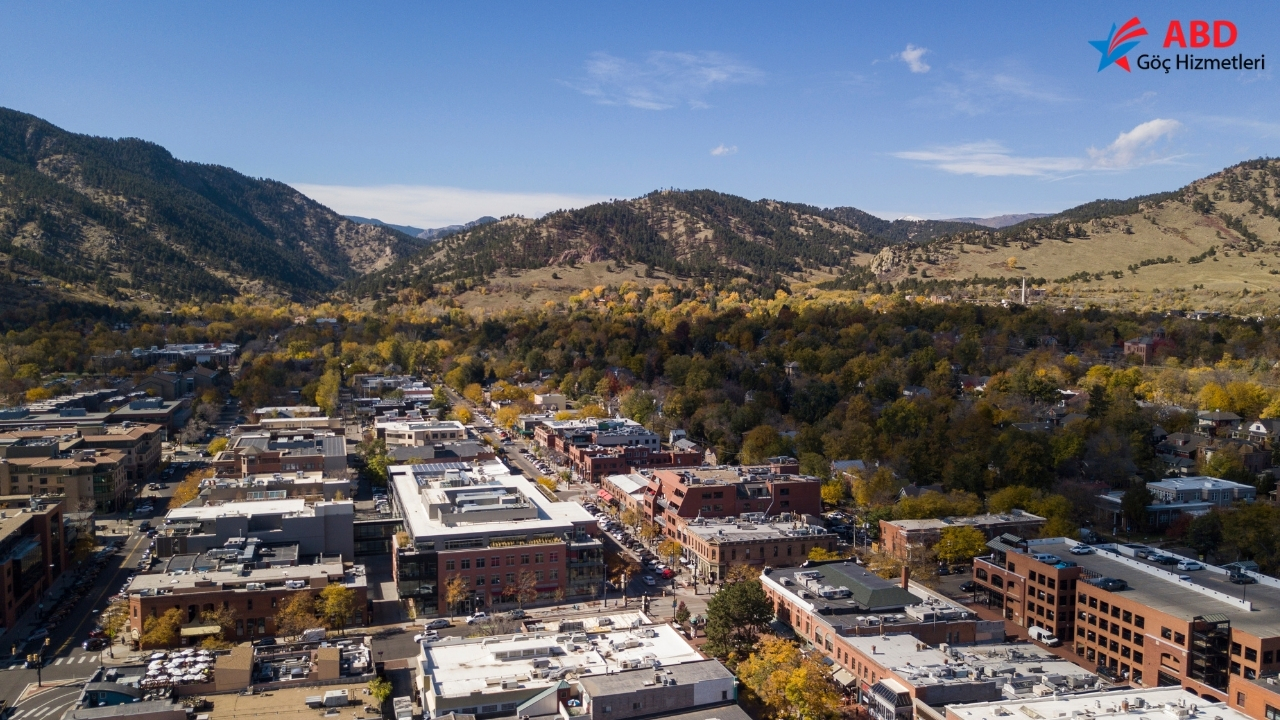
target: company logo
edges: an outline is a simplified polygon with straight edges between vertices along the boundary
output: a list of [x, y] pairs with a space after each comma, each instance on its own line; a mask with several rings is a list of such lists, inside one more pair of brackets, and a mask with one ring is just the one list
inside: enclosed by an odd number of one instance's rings
[[1122, 68], [1127, 72], [1132, 72], [1126, 54], [1140, 43], [1136, 38], [1148, 35], [1147, 31], [1141, 24], [1139, 18], [1135, 16], [1119, 28], [1113, 23], [1108, 37], [1104, 40], [1089, 41], [1089, 44], [1099, 50], [1102, 56], [1098, 69], [1099, 73], [1110, 65], [1114, 64]]

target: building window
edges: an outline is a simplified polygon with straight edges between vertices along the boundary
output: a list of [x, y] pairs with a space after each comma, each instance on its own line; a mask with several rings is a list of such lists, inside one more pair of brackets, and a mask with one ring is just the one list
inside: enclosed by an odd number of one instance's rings
[[461, 559], [460, 564], [461, 569], [471, 569], [471, 559]]
[[1263, 652], [1263, 664], [1272, 664], [1274, 656], [1274, 652], [1269, 650]]
[[1280, 710], [1266, 704], [1264, 714], [1266, 720], [1280, 720]]
[[553, 552], [548, 554], [548, 561], [552, 563], [558, 562], [559, 555], [558, 552]]
[[1172, 631], [1166, 627], [1162, 627], [1160, 633], [1162, 638], [1168, 640], [1172, 639]]
[[501, 556], [493, 556], [490, 560], [490, 566], [495, 568], [501, 566]]
[[491, 585], [501, 585], [501, 576], [498, 574], [493, 574], [491, 578]]
[[1122, 618], [1123, 622], [1128, 623], [1132, 623], [1132, 615], [1130, 611], [1122, 611]]
[[1246, 661], [1257, 661], [1257, 657], [1258, 653], [1256, 649], [1252, 648], [1245, 648], [1244, 653], [1244, 657]]
[[1174, 633], [1174, 639], [1173, 637], [1175, 643], [1181, 645], [1185, 645], [1185, 635], [1181, 633]]
[[514, 582], [515, 577], [514, 573], [507, 573], [506, 576], [506, 582], [509, 584]]
[[478, 569], [485, 567], [485, 558], [481, 557], [475, 559], [475, 567]]
[[1236, 656], [1240, 656], [1242, 651], [1242, 644], [1234, 642], [1231, 645], [1231, 655]]
[[544, 553], [536, 553], [534, 556], [534, 561], [537, 565], [543, 563], [544, 559]]
[[1136, 627], [1141, 628], [1145, 628], [1145, 617], [1136, 615], [1134, 617], [1134, 623]]
[[455, 569], [455, 561], [451, 559], [445, 561], [445, 568], [447, 571], [451, 571]]
[[526, 554], [522, 554], [520, 557], [520, 561], [522, 565], [530, 564], [530, 555]]

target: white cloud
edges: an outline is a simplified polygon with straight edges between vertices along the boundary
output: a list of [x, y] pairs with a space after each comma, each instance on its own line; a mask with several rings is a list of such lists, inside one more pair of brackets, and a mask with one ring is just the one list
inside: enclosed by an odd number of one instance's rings
[[595, 53], [587, 61], [585, 78], [569, 85], [603, 104], [620, 105], [649, 110], [666, 110], [683, 104], [694, 110], [710, 107], [703, 98], [717, 88], [760, 81], [764, 74], [754, 67], [723, 54], [712, 52], [657, 52], [651, 52], [643, 61], [631, 61], [604, 53]]
[[894, 54], [892, 57], [901, 60], [906, 63], [912, 73], [926, 73], [931, 69], [929, 65], [923, 61], [923, 56], [929, 52], [927, 48], [919, 47], [909, 43], [902, 52]]
[[712, 156], [726, 156], [735, 154], [739, 151], [737, 145], [731, 146], [727, 146], [722, 143], [709, 151]]
[[1136, 126], [1133, 130], [1121, 133], [1112, 144], [1101, 150], [1091, 148], [1087, 151], [1095, 167], [1109, 169], [1123, 169], [1150, 162], [1149, 158], [1145, 160], [1138, 156], [1160, 139], [1167, 139], [1183, 127], [1180, 122], [1167, 119], [1155, 119]]
[[1113, 143], [1102, 149], [1088, 148], [1085, 156], [1021, 156], [1014, 154], [1002, 144], [992, 141], [960, 144], [929, 149], [893, 153], [896, 158], [928, 163], [948, 173], [981, 176], [1054, 176], [1072, 172], [1124, 170], [1167, 160], [1167, 156], [1146, 152], [1159, 140], [1169, 138], [1183, 126], [1175, 120], [1156, 119], [1139, 125], [1129, 131], [1121, 133]]
[[1062, 103], [1071, 99], [1052, 89], [1053, 80], [1029, 76], [1024, 69], [1012, 64], [1007, 64], [1002, 68], [994, 70], [961, 69], [957, 79], [940, 83], [931, 94], [919, 100], [925, 104], [942, 104], [951, 106], [954, 110], [973, 116], [986, 113], [998, 109], [1012, 101], [1029, 102], [1036, 106]]
[[581, 207], [607, 200], [605, 196], [546, 193], [509, 193], [434, 186], [393, 185], [362, 187], [293, 183], [293, 187], [304, 194], [342, 214], [376, 218], [386, 222], [432, 228], [468, 222], [484, 215], [499, 217], [512, 214], [538, 217], [555, 210]]

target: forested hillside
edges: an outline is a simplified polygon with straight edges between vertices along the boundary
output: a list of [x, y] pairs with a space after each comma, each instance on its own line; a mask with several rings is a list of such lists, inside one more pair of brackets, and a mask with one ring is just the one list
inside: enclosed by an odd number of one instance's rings
[[314, 298], [350, 278], [384, 267], [426, 244], [391, 229], [353, 223], [279, 182], [248, 177], [225, 167], [176, 160], [165, 148], [142, 140], [101, 138], [67, 132], [31, 115], [0, 108], [0, 253], [16, 283], [61, 286], [64, 290], [116, 300], [148, 296], [167, 301], [220, 298], [245, 292]]

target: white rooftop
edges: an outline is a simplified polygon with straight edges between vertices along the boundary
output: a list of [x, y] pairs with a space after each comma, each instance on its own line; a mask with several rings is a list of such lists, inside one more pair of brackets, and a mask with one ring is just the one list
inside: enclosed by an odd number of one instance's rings
[[889, 670], [902, 680], [915, 686], [953, 685], [980, 682], [989, 682], [994, 678], [1004, 678], [1012, 692], [1030, 691], [1035, 683], [1044, 682], [1067, 691], [1094, 687], [1098, 680], [1097, 675], [1045, 651], [1030, 643], [1014, 643], [941, 647], [929, 646], [910, 634], [900, 633], [882, 636], [849, 636], [841, 639]]
[[570, 674], [580, 677], [654, 666], [654, 662], [664, 666], [703, 661], [704, 657], [668, 625], [643, 624], [645, 617], [637, 612], [608, 616], [610, 624], [578, 632], [555, 633], [545, 632], [470, 639], [452, 638], [437, 643], [424, 643], [419, 661], [422, 674], [430, 683], [432, 692], [441, 697], [464, 697], [473, 693], [508, 692], [516, 682], [521, 690], [548, 687]]
[[1174, 491], [1182, 490], [1237, 489], [1254, 489], [1254, 486], [1207, 476], [1193, 476], [1195, 477], [1171, 478], [1148, 483], [1148, 487], [1162, 488]]
[[628, 474], [624, 475], [611, 475], [607, 477], [607, 481], [626, 494], [630, 495], [638, 491], [641, 491], [649, 486], [648, 480], [643, 476], [636, 474]]
[[1093, 693], [1010, 700], [947, 706], [947, 720], [1043, 720], [1047, 718], [1080, 718], [1130, 720], [1248, 720], [1248, 716], [1231, 708], [1224, 703], [1211, 703], [1176, 686], [1144, 689], [1117, 690]]
[[246, 517], [272, 515], [308, 515], [314, 512], [316, 508], [324, 508], [325, 514], [341, 513], [340, 506], [348, 507], [348, 512], [354, 512], [354, 504], [349, 500], [309, 503], [303, 498], [288, 498], [284, 499], [239, 501], [233, 501], [215, 505], [176, 508], [166, 513], [166, 522], [186, 522], [210, 520], [221, 517], [234, 516]]

